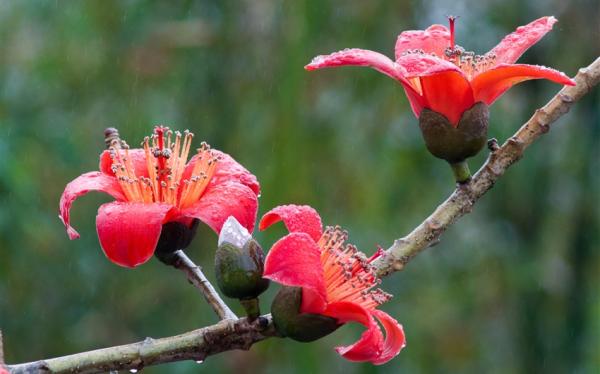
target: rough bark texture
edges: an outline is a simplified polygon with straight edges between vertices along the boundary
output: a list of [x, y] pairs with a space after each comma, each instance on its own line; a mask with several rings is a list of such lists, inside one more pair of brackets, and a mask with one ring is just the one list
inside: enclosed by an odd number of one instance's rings
[[[543, 134], [549, 131], [551, 124], [568, 111], [572, 105], [591, 90], [600, 80], [600, 57], [589, 66], [580, 70], [575, 78], [577, 85], [573, 87], [565, 87], [547, 104], [536, 112], [517, 132], [500, 147], [492, 143], [492, 152], [486, 162], [470, 181], [457, 187], [450, 197], [444, 202], [422, 223], [406, 236], [396, 240], [381, 258], [374, 263], [380, 275], [385, 276], [402, 269], [419, 252], [437, 242], [444, 231], [461, 217], [471, 211], [476, 201], [488, 191], [510, 166], [521, 158], [525, 149]], [[254, 343], [276, 335], [270, 315], [266, 315], [252, 322], [244, 319], [226, 319], [214, 325], [175, 336], [159, 339], [148, 338], [141, 342], [28, 363], [8, 366], [11, 373], [91, 373], [104, 372], [112, 370], [139, 369], [146, 366], [183, 360], [202, 360], [211, 355], [234, 349], [249, 349]]]
[[266, 315], [250, 323], [246, 318], [235, 320], [224, 320], [214, 325], [175, 336], [158, 339], [147, 338], [143, 341], [135, 343], [81, 353], [23, 364], [9, 366], [10, 373], [99, 373], [114, 370], [139, 370], [147, 366], [184, 360], [202, 361], [208, 356], [229, 350], [238, 349], [248, 350], [253, 344], [268, 337], [276, 336], [270, 315]]

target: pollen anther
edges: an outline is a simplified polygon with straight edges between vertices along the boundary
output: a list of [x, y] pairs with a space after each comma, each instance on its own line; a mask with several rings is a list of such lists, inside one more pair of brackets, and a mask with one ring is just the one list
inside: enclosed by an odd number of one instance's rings
[[183, 179], [192, 139], [194, 135], [187, 130], [182, 133], [178, 131], [174, 132], [167, 127], [157, 126], [152, 137], [145, 137], [142, 146], [145, 152], [146, 170], [137, 170], [129, 157], [128, 147], [125, 143], [119, 144], [112, 144], [109, 150], [112, 163], [111, 169], [115, 174], [121, 186], [128, 201], [149, 203], [154, 202], [168, 203], [181, 208], [186, 208], [198, 200], [205, 190], [215, 171], [219, 158], [204, 141], [197, 151], [196, 160], [188, 177]]

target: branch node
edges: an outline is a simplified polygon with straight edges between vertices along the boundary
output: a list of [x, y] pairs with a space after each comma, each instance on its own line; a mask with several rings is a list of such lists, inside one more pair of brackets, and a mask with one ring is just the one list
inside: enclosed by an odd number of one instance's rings
[[493, 153], [497, 151], [500, 147], [496, 138], [492, 138], [488, 140], [487, 145], [489, 151]]
[[559, 93], [559, 96], [562, 102], [566, 104], [570, 104], [574, 102], [575, 101], [573, 97], [570, 95], [563, 93]]

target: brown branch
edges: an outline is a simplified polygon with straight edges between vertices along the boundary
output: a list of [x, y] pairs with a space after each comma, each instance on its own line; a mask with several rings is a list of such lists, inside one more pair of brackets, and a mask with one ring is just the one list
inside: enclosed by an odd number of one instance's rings
[[3, 339], [2, 331], [0, 329], [0, 369], [5, 363], [4, 356]]
[[[575, 78], [577, 86], [564, 88], [547, 104], [536, 112], [527, 123], [500, 147], [493, 143], [489, 146], [492, 152], [486, 162], [469, 183], [461, 186], [422, 223], [409, 234], [403, 238], [396, 240], [383, 257], [374, 263], [380, 275], [385, 276], [401, 269], [419, 252], [437, 242], [444, 231], [461, 217], [470, 212], [478, 199], [489, 190], [510, 166], [521, 158], [525, 149], [538, 138], [549, 130], [551, 124], [568, 111], [572, 105], [590, 91], [600, 80], [600, 57], [586, 68], [580, 70]], [[254, 343], [276, 335], [270, 315], [266, 315], [251, 323], [246, 318], [224, 320], [214, 325], [180, 335], [156, 340], [149, 338], [142, 342], [23, 364], [8, 366], [12, 373], [35, 373], [39, 372], [66, 373], [94, 373], [112, 370], [131, 369], [139, 369], [146, 366], [189, 359], [198, 361], [221, 352], [236, 349], [249, 349]]]
[[183, 271], [186, 275], [190, 283], [200, 290], [205, 299], [215, 312], [222, 320], [227, 319], [237, 320], [237, 316], [233, 312], [221, 298], [210, 282], [203, 273], [200, 267], [195, 264], [182, 250], [175, 251], [174, 267]]
[[118, 370], [140, 370], [147, 366], [185, 360], [203, 361], [207, 357], [225, 351], [236, 349], [248, 350], [254, 343], [276, 335], [270, 315], [265, 315], [251, 322], [244, 318], [236, 320], [229, 319], [210, 326], [175, 336], [158, 339], [147, 338], [140, 342], [86, 352], [50, 359], [9, 366], [10, 372], [14, 374], [37, 373], [97, 373]]
[[430, 216], [405, 237], [396, 240], [392, 246], [385, 251], [385, 255], [379, 258], [374, 264], [378, 270], [378, 275], [383, 276], [402, 269], [416, 254], [438, 242], [443, 232], [461, 217], [470, 212], [477, 200], [487, 192], [512, 164], [518, 161], [522, 156], [526, 148], [541, 136], [549, 131], [552, 124], [563, 115], [567, 113], [572, 105], [590, 91], [600, 80], [600, 57], [587, 67], [580, 69], [575, 78], [577, 86], [566, 86], [543, 107], [537, 110], [531, 118], [510, 138], [500, 147], [495, 150], [494, 143], [489, 147], [492, 151], [484, 164], [468, 183], [458, 186], [448, 199], [441, 204]]

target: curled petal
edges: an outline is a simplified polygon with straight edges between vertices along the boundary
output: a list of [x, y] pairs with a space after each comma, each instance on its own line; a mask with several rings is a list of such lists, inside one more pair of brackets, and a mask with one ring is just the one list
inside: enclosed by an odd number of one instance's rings
[[404, 68], [396, 64], [386, 56], [374, 51], [359, 49], [347, 49], [327, 55], [316, 56], [309, 64], [305, 66], [305, 70], [314, 70], [327, 67], [346, 66], [368, 66], [400, 82], [405, 90], [407, 97], [414, 112], [418, 116], [423, 107], [423, 101], [417, 87], [415, 87], [411, 81], [406, 78], [406, 72]]
[[[215, 156], [219, 158], [212, 178], [210, 184], [214, 185], [232, 182], [237, 182], [247, 186], [257, 195], [260, 193], [260, 186], [256, 177], [229, 155], [223, 152], [213, 149], [212, 151]], [[199, 155], [197, 154], [190, 159], [185, 168], [181, 180], [190, 179], [193, 168], [198, 159]]]
[[441, 58], [435, 56], [423, 54], [409, 54], [399, 58], [396, 63], [404, 69], [406, 76], [410, 78], [415, 77], [420, 77], [432, 75], [445, 72], [453, 71], [462, 74], [462, 71], [454, 64]]
[[[399, 58], [396, 62], [406, 70], [407, 76], [413, 79], [418, 79], [419, 90], [422, 94], [423, 98], [423, 107], [430, 109], [445, 116], [453, 125], [457, 125], [464, 111], [470, 108], [474, 103], [473, 93], [468, 80], [463, 73], [457, 66], [450, 62], [434, 56], [421, 54], [409, 54]], [[418, 118], [420, 111], [415, 113]]]
[[489, 105], [491, 104], [508, 89], [516, 84], [527, 80], [538, 79], [547, 79], [560, 84], [567, 85], [575, 85], [575, 82], [563, 73], [553, 69], [541, 66], [518, 64], [515, 65], [503, 64], [482, 73], [476, 76], [472, 83], [475, 101], [482, 101]]
[[397, 68], [396, 64], [386, 56], [380, 53], [368, 50], [354, 48], [340, 51], [327, 55], [321, 55], [314, 58], [309, 64], [304, 68], [309, 71], [328, 67], [347, 66], [365, 66], [370, 67], [397, 80], [405, 82], [405, 79], [402, 74], [402, 70]]
[[[126, 152], [125, 150], [120, 150], [121, 157], [126, 158], [128, 154], [129, 160], [131, 163], [135, 172], [136, 176], [141, 177], [141, 176], [148, 177], [148, 166], [147, 166], [145, 150], [143, 149], [137, 148], [135, 149], [130, 149]], [[100, 171], [108, 175], [113, 176], [115, 175], [111, 168], [112, 166], [112, 160], [110, 155], [110, 151], [106, 150], [100, 155], [100, 161], [99, 165]]]
[[276, 222], [283, 221], [289, 232], [300, 232], [308, 234], [315, 242], [319, 240], [322, 234], [322, 225], [320, 216], [315, 209], [307, 205], [295, 205], [291, 204], [276, 207], [264, 215], [263, 216], [259, 224], [259, 228], [261, 232]]
[[377, 317], [384, 329], [386, 337], [383, 345], [383, 349], [380, 355], [376, 360], [372, 361], [373, 364], [378, 365], [386, 363], [398, 354], [405, 346], [405, 337], [402, 326], [394, 319], [385, 312], [377, 310], [372, 310], [371, 313]]
[[70, 239], [75, 239], [79, 238], [79, 234], [70, 224], [70, 209], [74, 200], [90, 191], [99, 191], [104, 192], [119, 200], [125, 199], [120, 186], [116, 178], [107, 175], [100, 172], [88, 172], [76, 178], [67, 185], [60, 199], [59, 208], [59, 216], [66, 228]]
[[247, 186], [236, 182], [229, 181], [229, 182], [210, 185], [197, 202], [190, 206], [182, 210], [181, 214], [185, 216], [197, 218], [212, 228], [218, 235], [223, 225], [229, 216], [233, 216], [238, 222], [250, 232], [253, 231], [256, 219], [258, 207], [258, 198], [254, 191]]
[[[287, 286], [299, 287], [303, 287], [303, 307], [307, 307], [313, 312], [317, 312], [325, 307], [326, 294], [323, 269], [320, 262], [321, 250], [313, 239], [305, 233], [298, 232], [294, 232], [287, 235], [275, 243], [269, 252], [265, 260], [263, 277]], [[307, 300], [305, 304], [304, 300], [305, 296]], [[309, 310], [302, 310], [307, 313]]]
[[376, 362], [381, 355], [384, 349], [384, 338], [380, 328], [373, 317], [370, 311], [357, 304], [349, 302], [336, 302], [328, 305], [326, 310], [323, 314], [337, 319], [340, 323], [357, 322], [365, 326], [367, 330], [363, 332], [359, 340], [352, 345], [336, 347], [336, 351], [345, 358], [351, 361], [363, 362], [365, 361]]
[[542, 17], [524, 26], [519, 27], [512, 33], [503, 38], [501, 42], [490, 51], [487, 55], [496, 55], [495, 63], [499, 65], [504, 63], [511, 64], [517, 61], [520, 56], [528, 49], [542, 38], [545, 34], [551, 30], [553, 26], [557, 21], [556, 17]]
[[[423, 96], [415, 89], [414, 84], [410, 87], [402, 86], [408, 99], [412, 110], [416, 117], [418, 118], [421, 112], [425, 105]], [[417, 78], [413, 78], [418, 82], [420, 80]], [[420, 88], [420, 81], [419, 83], [419, 90]]]
[[445, 54], [445, 49], [450, 47], [450, 32], [444, 25], [435, 24], [424, 30], [410, 30], [402, 32], [397, 39], [395, 47], [395, 56], [398, 60], [406, 52], [410, 50], [423, 50], [426, 54], [434, 53], [438, 56], [443, 58]]
[[97, 232], [101, 246], [105, 254], [112, 262], [125, 267], [134, 267], [144, 263], [153, 255], [162, 229], [162, 225], [169, 220], [169, 213], [173, 208], [170, 204], [148, 203], [113, 202], [102, 205], [99, 209], [96, 221]]

